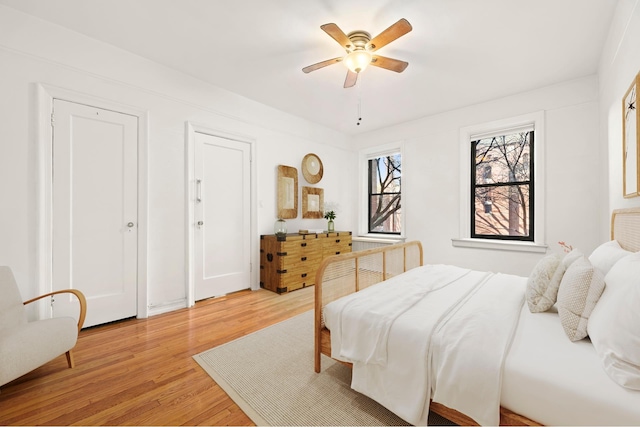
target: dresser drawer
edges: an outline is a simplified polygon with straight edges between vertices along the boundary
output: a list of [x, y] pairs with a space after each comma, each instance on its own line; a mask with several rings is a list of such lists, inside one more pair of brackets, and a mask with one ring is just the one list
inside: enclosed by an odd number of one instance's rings
[[312, 286], [315, 281], [315, 269], [313, 272], [310, 270], [293, 270], [282, 274], [280, 281], [280, 292], [286, 292], [308, 286]]
[[321, 252], [315, 252], [310, 254], [301, 253], [295, 254], [289, 254], [285, 256], [277, 256], [276, 263], [278, 270], [290, 270], [296, 268], [308, 268], [309, 265], [314, 265], [318, 263], [322, 260]]
[[310, 239], [290, 241], [280, 242], [278, 248], [279, 251], [286, 254], [296, 254], [314, 250], [321, 247], [321, 242], [316, 238]]
[[351, 248], [352, 244], [351, 235], [347, 236], [330, 236], [326, 238], [323, 242], [323, 257], [345, 253], [351, 252]]
[[287, 270], [303, 264], [318, 263], [322, 260], [323, 255], [321, 245], [314, 245], [312, 249], [296, 247], [294, 250], [283, 250], [287, 248], [275, 248], [275, 250], [268, 251], [263, 251], [261, 254], [261, 265], [268, 264], [272, 264], [275, 269], [280, 270]]

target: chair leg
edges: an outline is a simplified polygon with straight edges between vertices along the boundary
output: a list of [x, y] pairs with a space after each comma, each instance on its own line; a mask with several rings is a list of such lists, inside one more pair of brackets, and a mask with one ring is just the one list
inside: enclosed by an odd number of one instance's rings
[[70, 350], [66, 352], [66, 357], [68, 364], [69, 368], [74, 368], [75, 365], [73, 355], [71, 350]]

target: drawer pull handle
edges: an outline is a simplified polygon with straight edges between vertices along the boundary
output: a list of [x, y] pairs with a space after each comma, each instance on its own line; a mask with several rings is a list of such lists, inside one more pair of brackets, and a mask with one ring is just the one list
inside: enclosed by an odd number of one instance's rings
[[340, 254], [340, 253], [339, 251], [334, 254], [338, 255]]
[[340, 241], [340, 239], [336, 239], [336, 243], [339, 243]]
[[301, 243], [301, 247], [306, 247], [307, 245], [307, 243]]
[[307, 257], [301, 257], [301, 261], [306, 261], [307, 259]]
[[303, 278], [307, 276], [307, 273], [305, 273], [300, 276]]

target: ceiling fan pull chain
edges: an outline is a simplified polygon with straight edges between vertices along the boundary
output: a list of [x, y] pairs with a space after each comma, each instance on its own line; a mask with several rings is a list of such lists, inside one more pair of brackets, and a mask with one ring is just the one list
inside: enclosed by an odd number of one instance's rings
[[357, 83], [358, 96], [357, 107], [357, 125], [358, 127], [361, 123], [362, 119], [362, 105], [361, 107], [362, 101], [361, 97], [362, 93], [362, 78], [361, 76], [359, 80]]

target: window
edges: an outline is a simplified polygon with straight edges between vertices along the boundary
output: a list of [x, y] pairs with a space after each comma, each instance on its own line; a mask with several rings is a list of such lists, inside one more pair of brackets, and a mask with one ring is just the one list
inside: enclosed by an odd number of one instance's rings
[[402, 170], [403, 144], [399, 142], [390, 144], [368, 148], [360, 151], [361, 201], [359, 228], [359, 235], [380, 238], [396, 238], [404, 235], [404, 221], [402, 209]]
[[379, 233], [400, 234], [402, 222], [401, 199], [401, 156], [399, 152], [394, 154], [373, 158], [368, 161], [368, 175], [369, 183], [368, 187], [369, 201], [369, 212], [368, 216], [369, 222], [368, 233]]
[[534, 129], [496, 135], [471, 141], [471, 175], [470, 202], [471, 210], [470, 233], [472, 238], [481, 238], [532, 241], [534, 228], [534, 187], [533, 171]]
[[545, 252], [547, 247], [544, 241], [545, 227], [543, 190], [545, 186], [544, 160], [544, 112], [535, 112], [520, 116], [462, 128], [460, 132], [460, 218], [459, 237], [451, 239], [455, 247], [464, 247], [534, 252]]

